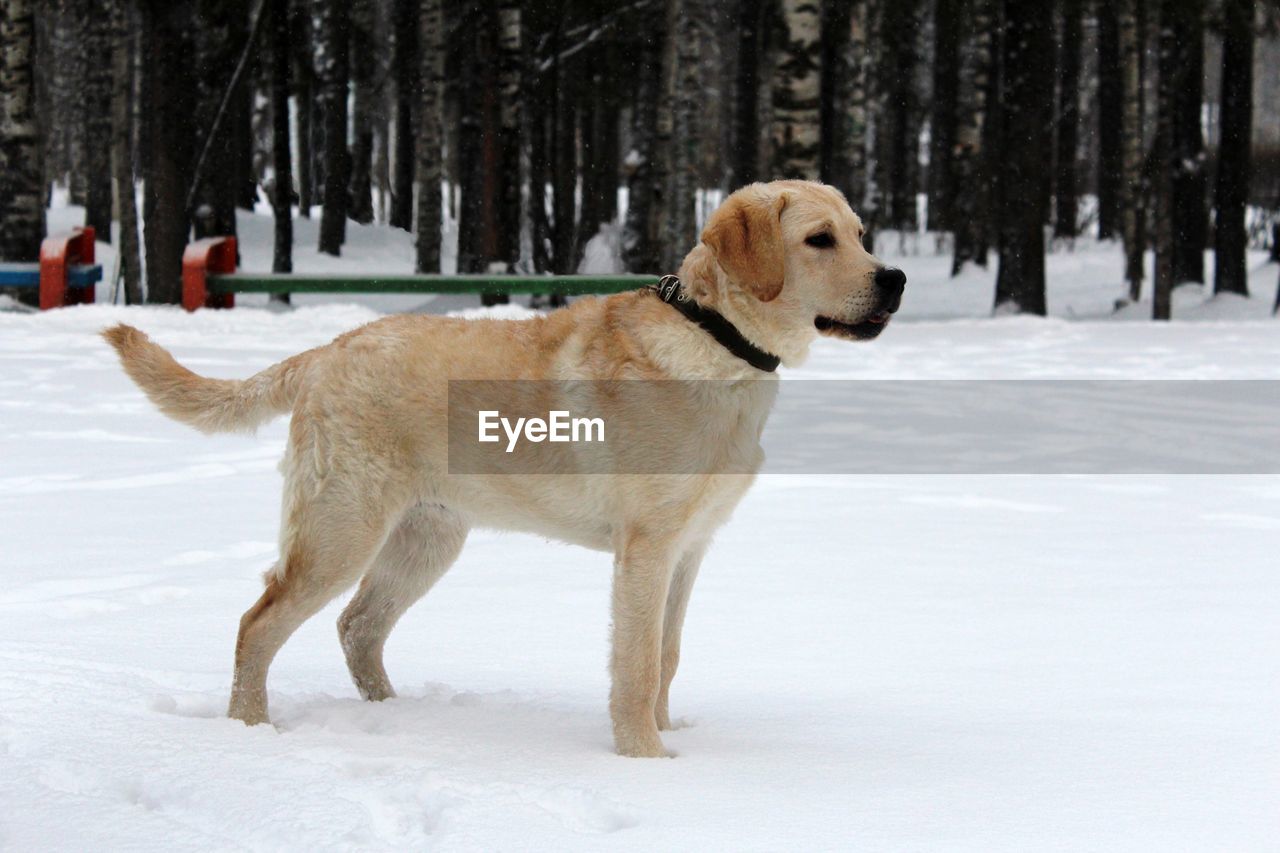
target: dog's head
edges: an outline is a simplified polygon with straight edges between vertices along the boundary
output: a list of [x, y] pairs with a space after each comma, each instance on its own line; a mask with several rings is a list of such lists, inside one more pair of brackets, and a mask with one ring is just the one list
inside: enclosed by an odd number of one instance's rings
[[802, 181], [778, 181], [747, 186], [730, 195], [710, 217], [701, 238], [719, 268], [722, 293], [737, 314], [763, 339], [758, 342], [774, 350], [788, 362], [802, 358], [809, 342], [818, 334], [852, 340], [869, 340], [878, 336], [900, 304], [906, 279], [902, 271], [887, 267], [862, 246], [863, 225], [839, 191], [821, 183]]

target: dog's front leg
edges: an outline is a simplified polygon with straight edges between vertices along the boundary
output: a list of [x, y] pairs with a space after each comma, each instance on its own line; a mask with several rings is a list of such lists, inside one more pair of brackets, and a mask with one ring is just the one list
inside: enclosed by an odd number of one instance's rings
[[662, 757], [666, 755], [655, 721], [655, 708], [660, 686], [663, 619], [675, 558], [670, 537], [634, 532], [627, 535], [616, 552], [612, 599], [613, 634], [611, 662], [612, 685], [610, 706], [616, 749], [620, 755], [639, 757]]

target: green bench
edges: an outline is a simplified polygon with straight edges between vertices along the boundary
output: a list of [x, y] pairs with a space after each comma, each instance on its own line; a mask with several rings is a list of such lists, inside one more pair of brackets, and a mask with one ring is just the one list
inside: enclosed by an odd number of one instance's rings
[[260, 274], [237, 272], [236, 267], [236, 244], [234, 236], [201, 239], [187, 246], [183, 260], [183, 305], [189, 312], [201, 308], [233, 308], [235, 293], [456, 294], [551, 294], [580, 295], [616, 293], [638, 289], [656, 283], [658, 275], [569, 275], [531, 276], [500, 274], [442, 275], [434, 274], [410, 275], [373, 274], [365, 276], [305, 274]]

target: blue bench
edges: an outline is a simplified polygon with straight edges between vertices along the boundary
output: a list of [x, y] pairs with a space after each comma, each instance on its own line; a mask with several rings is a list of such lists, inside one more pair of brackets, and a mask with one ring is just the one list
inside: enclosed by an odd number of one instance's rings
[[92, 227], [75, 228], [67, 233], [48, 237], [41, 244], [39, 263], [0, 263], [0, 287], [33, 287], [39, 290], [40, 310], [76, 304], [91, 303], [95, 301], [95, 286], [103, 277], [102, 267], [94, 263], [95, 232]]

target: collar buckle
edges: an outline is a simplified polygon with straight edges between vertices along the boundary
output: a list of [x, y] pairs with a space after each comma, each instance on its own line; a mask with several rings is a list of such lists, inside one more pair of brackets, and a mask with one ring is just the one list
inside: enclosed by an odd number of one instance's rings
[[662, 302], [670, 304], [673, 299], [681, 298], [681, 283], [678, 277], [674, 275], [663, 275], [654, 288]]

